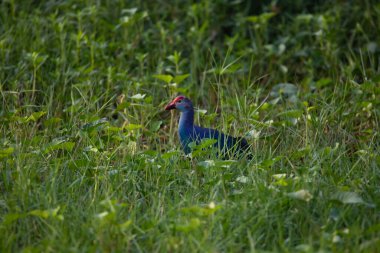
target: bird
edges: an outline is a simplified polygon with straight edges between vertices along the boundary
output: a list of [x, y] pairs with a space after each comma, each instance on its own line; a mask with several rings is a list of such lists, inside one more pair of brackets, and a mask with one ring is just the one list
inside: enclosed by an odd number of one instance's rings
[[171, 110], [175, 109], [179, 110], [181, 114], [180, 116], [178, 128], [178, 133], [181, 145], [183, 150], [186, 155], [190, 154], [192, 150], [189, 144], [194, 142], [198, 144], [204, 139], [213, 139], [216, 141], [213, 145], [217, 150], [217, 154], [224, 159], [231, 158], [241, 158], [250, 150], [250, 146], [245, 138], [239, 137], [233, 137], [225, 134], [215, 129], [201, 127], [194, 125], [194, 109], [192, 101], [188, 98], [181, 95], [173, 99], [170, 103], [166, 105], [165, 110]]

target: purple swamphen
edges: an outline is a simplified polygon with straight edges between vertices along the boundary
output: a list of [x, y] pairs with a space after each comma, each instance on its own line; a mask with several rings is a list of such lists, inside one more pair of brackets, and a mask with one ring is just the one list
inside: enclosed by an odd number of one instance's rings
[[166, 110], [178, 109], [181, 113], [178, 130], [180, 141], [183, 149], [186, 154], [189, 154], [191, 151], [189, 144], [193, 142], [198, 143], [203, 139], [215, 139], [216, 141], [214, 145], [222, 156], [223, 158], [236, 157], [241, 157], [250, 150], [250, 146], [245, 138], [237, 138], [227, 135], [216, 130], [208, 128], [204, 128], [194, 125], [194, 108], [191, 100], [183, 96], [178, 96], [169, 103], [164, 109]]

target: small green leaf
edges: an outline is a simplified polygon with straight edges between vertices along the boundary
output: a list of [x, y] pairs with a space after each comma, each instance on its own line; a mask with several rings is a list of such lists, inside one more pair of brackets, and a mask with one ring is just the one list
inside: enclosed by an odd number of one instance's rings
[[166, 83], [170, 83], [173, 79], [173, 76], [169, 75], [153, 75], [153, 77], [166, 82]]

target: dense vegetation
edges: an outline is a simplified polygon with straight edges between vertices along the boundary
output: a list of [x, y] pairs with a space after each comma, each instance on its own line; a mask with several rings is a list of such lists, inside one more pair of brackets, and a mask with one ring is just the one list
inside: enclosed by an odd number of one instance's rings
[[[8, 1], [0, 1], [0, 252], [205, 252], [265, 252], [378, 252], [380, 248], [380, 140], [379, 136], [380, 92], [380, 2], [367, 0], [358, 1], [231, 1], [227, 0], [173, 1]], [[187, 94], [198, 108], [196, 118], [197, 124], [218, 129], [235, 136], [246, 136], [252, 145], [253, 160], [225, 161], [209, 155], [208, 150], [198, 148], [192, 157], [185, 157], [180, 149], [176, 132], [178, 113], [164, 112], [164, 105], [177, 94]]]

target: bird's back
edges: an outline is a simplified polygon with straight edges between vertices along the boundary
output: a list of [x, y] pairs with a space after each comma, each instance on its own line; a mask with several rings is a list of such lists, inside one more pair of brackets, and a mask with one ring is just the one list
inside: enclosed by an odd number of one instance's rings
[[180, 134], [181, 143], [184, 149], [187, 154], [191, 152], [191, 150], [188, 146], [189, 143], [194, 142], [199, 143], [203, 139], [214, 139], [218, 141], [213, 145], [219, 150], [223, 157], [234, 157], [242, 154], [249, 150], [250, 147], [246, 139], [242, 138], [236, 138], [222, 133], [217, 130], [208, 128], [203, 128], [198, 126], [194, 126], [193, 129], [187, 129], [187, 131], [183, 131]]

